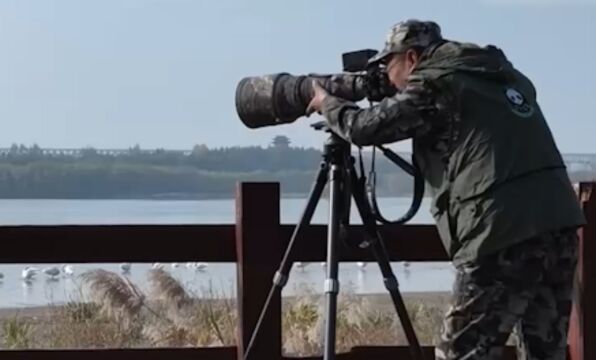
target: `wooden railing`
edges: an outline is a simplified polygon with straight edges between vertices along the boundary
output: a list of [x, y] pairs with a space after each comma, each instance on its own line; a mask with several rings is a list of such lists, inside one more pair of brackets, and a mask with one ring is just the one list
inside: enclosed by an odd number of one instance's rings
[[[241, 358], [270, 286], [294, 227], [280, 224], [280, 192], [278, 183], [243, 183], [238, 185], [236, 197], [236, 223], [228, 225], [197, 225], [13, 226], [0, 227], [0, 238], [5, 248], [0, 254], [0, 263], [68, 263], [153, 262], [174, 262], [193, 261], [237, 263], [238, 347], [204, 348], [94, 349], [0, 350], [0, 359], [57, 360], [133, 359], [152, 360], [156, 359], [179, 360], [193, 359], [210, 360], [230, 360]], [[596, 199], [592, 192], [593, 184], [587, 183], [580, 186], [580, 196], [589, 224], [581, 231], [580, 258], [569, 338], [570, 360], [596, 360], [596, 308], [589, 305], [596, 304], [596, 294], [590, 275], [596, 275], [596, 261], [589, 261], [596, 253]], [[402, 226], [385, 226], [381, 229], [392, 261], [449, 261], [433, 225], [406, 225]], [[260, 338], [251, 354], [251, 359], [282, 359], [281, 298], [277, 297], [273, 301], [262, 328]], [[295, 261], [325, 261], [326, 243], [326, 225], [310, 225], [295, 249]], [[407, 347], [380, 347], [360, 346], [338, 356], [339, 360], [410, 359]], [[375, 261], [367, 251], [345, 250], [340, 255], [340, 261]], [[349, 230], [349, 237], [361, 237], [362, 227], [354, 225]], [[508, 347], [505, 359], [516, 359], [514, 350]], [[433, 359], [433, 347], [424, 347], [428, 359]]]

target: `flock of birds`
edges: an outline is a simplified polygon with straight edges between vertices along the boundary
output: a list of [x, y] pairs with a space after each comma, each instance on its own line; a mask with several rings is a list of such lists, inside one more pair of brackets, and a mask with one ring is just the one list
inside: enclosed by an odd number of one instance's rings
[[[295, 266], [299, 269], [304, 270], [305, 268], [308, 264], [307, 263], [299, 262], [294, 262]], [[365, 262], [357, 262], [356, 265], [362, 270], [364, 270], [367, 265], [367, 263]], [[410, 263], [406, 261], [403, 264], [404, 267], [407, 268], [410, 266]], [[324, 262], [319, 263], [322, 267], [326, 267], [328, 263]]]
[[[60, 275], [64, 275], [66, 277], [72, 277], [75, 273], [74, 269], [72, 265], [62, 265], [61, 267], [57, 266], [48, 267], [41, 269], [27, 265], [21, 272], [21, 279], [24, 281], [31, 281], [40, 273], [44, 274], [49, 279], [57, 279]], [[185, 264], [186, 268], [197, 271], [203, 271], [209, 266], [205, 263], [189, 262]], [[123, 263], [118, 266], [123, 274], [129, 274], [132, 268], [132, 263]], [[156, 262], [152, 264], [152, 269], [161, 269], [165, 268], [165, 264]], [[303, 271], [308, 264], [301, 262], [294, 262], [295, 266]], [[368, 264], [364, 262], [357, 262], [356, 265], [363, 270]], [[179, 263], [171, 263], [170, 266], [174, 269], [181, 267], [183, 265]], [[404, 262], [403, 266], [407, 269], [410, 265], [409, 262]], [[321, 267], [326, 267], [326, 262], [320, 262]], [[4, 275], [0, 272], [0, 281], [4, 279]]]
[[[74, 277], [75, 271], [72, 265], [63, 265], [61, 266], [54, 266], [46, 267], [41, 269], [33, 266], [26, 266], [21, 273], [21, 279], [26, 282], [29, 282], [35, 279], [40, 273], [45, 275], [47, 279], [53, 280], [57, 279], [62, 275], [65, 277]], [[187, 262], [185, 267], [197, 271], [204, 271], [207, 267], [207, 263]], [[129, 274], [132, 268], [132, 263], [123, 263], [118, 266], [123, 274]], [[163, 269], [165, 265], [157, 262], [152, 264], [152, 269]], [[182, 265], [178, 263], [172, 263], [169, 265], [173, 268], [178, 268]], [[4, 274], [0, 273], [0, 281], [4, 280]]]

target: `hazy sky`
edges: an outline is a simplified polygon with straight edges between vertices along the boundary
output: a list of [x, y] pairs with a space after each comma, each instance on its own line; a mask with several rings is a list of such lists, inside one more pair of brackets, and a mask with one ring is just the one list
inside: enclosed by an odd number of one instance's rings
[[324, 136], [311, 130], [308, 125], [316, 119], [303, 119], [293, 124], [255, 130], [246, 129], [236, 115], [234, 101], [236, 84], [244, 76], [288, 71], [294, 74], [341, 71], [341, 52], [364, 48], [380, 48], [391, 25], [403, 19], [412, 17], [438, 21], [446, 38], [500, 46], [516, 66], [534, 80], [541, 104], [561, 150], [565, 152], [596, 152], [596, 0], [462, 0], [412, 1], [234, 0], [0, 0], [0, 148], [15, 142], [50, 147], [73, 147], [124, 148], [138, 143], [143, 148], [187, 149], [200, 142], [212, 147], [235, 145], [266, 145], [275, 134], [287, 134], [296, 145], [320, 147]]

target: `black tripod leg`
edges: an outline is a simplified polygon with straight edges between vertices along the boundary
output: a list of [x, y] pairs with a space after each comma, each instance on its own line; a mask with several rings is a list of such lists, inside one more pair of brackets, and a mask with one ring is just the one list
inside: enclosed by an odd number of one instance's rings
[[332, 164], [330, 174], [330, 189], [329, 218], [327, 246], [327, 277], [324, 284], [324, 288], [326, 299], [326, 313], [325, 334], [324, 355], [323, 360], [335, 360], [337, 296], [339, 291], [338, 270], [338, 255], [337, 257], [339, 228], [343, 201], [341, 192], [342, 188], [342, 181], [345, 173], [339, 165]]
[[295, 241], [303, 228], [311, 222], [313, 215], [327, 182], [328, 176], [328, 166], [326, 162], [322, 162], [321, 167], [318, 172], [315, 182], [312, 188], [305, 208], [301, 216], [298, 224], [295, 228], [282, 260], [279, 268], [274, 276], [273, 283], [251, 337], [244, 354], [244, 359], [247, 359], [258, 335], [261, 325], [270, 305], [271, 300], [280, 293], [287, 282], [292, 265], [291, 256]]
[[390, 294], [399, 317], [405, 334], [409, 344], [412, 355], [412, 359], [417, 360], [424, 360], [422, 350], [412, 324], [404, 302], [399, 291], [399, 284], [390, 266], [390, 263], [387, 254], [387, 252], [381, 239], [377, 233], [377, 238], [373, 243], [371, 249], [380, 267], [383, 277], [385, 286]]
[[413, 360], [424, 360], [421, 348], [403, 300], [399, 291], [399, 285], [391, 267], [388, 255], [382, 239], [376, 228], [376, 224], [369, 207], [365, 200], [364, 196], [360, 187], [356, 186], [357, 182], [354, 170], [351, 173], [351, 179], [353, 186], [353, 195], [359, 214], [362, 219], [366, 234], [369, 238], [369, 245], [380, 268], [386, 288], [389, 292], [409, 344]]

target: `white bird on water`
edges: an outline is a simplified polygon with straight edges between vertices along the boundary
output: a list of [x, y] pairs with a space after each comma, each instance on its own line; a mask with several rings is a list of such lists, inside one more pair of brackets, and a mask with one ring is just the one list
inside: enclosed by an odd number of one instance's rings
[[158, 262], [154, 262], [156, 263], [153, 263], [152, 268], [155, 269], [163, 269], [164, 266], [162, 266], [164, 265]]
[[206, 269], [207, 268], [207, 264], [206, 263], [202, 263], [194, 262], [191, 266], [194, 270], [198, 271], [202, 271]]
[[120, 268], [123, 273], [129, 273], [131, 269], [131, 264], [129, 263], [122, 263], [121, 265], [120, 263]]
[[48, 267], [43, 269], [42, 272], [48, 277], [53, 279], [60, 275], [61, 271], [59, 267], [55, 266], [51, 266], [53, 267]]
[[173, 268], [178, 268], [179, 266], [179, 264], [177, 263], [172, 263], [171, 266]]
[[67, 276], [73, 276], [74, 274], [74, 270], [72, 266], [70, 265], [63, 265], [62, 268], [63, 273]]
[[21, 276], [23, 280], [28, 281], [32, 280], [37, 274], [40, 271], [37, 269], [38, 268], [26, 266], [22, 271]]
[[357, 266], [361, 269], [364, 269], [366, 267], [367, 263], [365, 262], [357, 262]]

